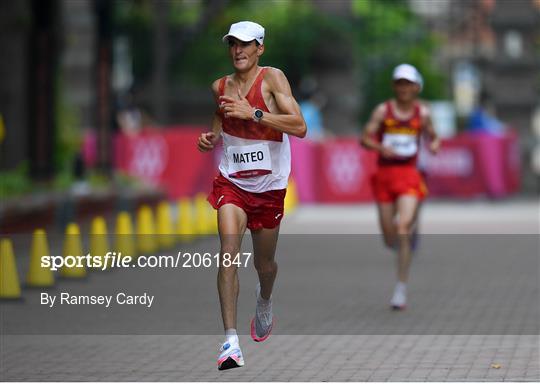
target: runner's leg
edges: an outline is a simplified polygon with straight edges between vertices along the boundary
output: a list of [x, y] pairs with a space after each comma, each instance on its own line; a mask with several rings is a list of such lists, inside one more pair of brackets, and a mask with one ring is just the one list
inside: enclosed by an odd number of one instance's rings
[[259, 278], [259, 282], [256, 293], [257, 299], [257, 304], [255, 308], [255, 316], [251, 321], [251, 338], [257, 342], [263, 342], [270, 336], [274, 323], [272, 311], [272, 291], [277, 273], [277, 264], [274, 259], [276, 251], [276, 247], [279, 234], [279, 225], [275, 228], [271, 229], [264, 228], [256, 231], [252, 231], [253, 237], [253, 248], [255, 255], [253, 259]]
[[270, 335], [273, 325], [272, 300], [272, 291], [278, 268], [275, 259], [275, 252], [279, 234], [279, 225], [275, 228], [271, 229], [264, 228], [256, 231], [252, 231], [254, 252], [254, 264], [259, 277], [259, 283], [256, 294], [257, 298], [255, 316], [251, 323], [251, 336], [254, 341], [259, 342], [265, 341]]
[[377, 203], [379, 220], [380, 225], [383, 235], [385, 245], [392, 250], [395, 249], [397, 239], [396, 226], [394, 220], [396, 213], [396, 204], [389, 202], [389, 203], [386, 202], [382, 203]]
[[403, 283], [406, 283], [408, 279], [411, 257], [411, 242], [410, 242], [413, 226], [417, 217], [418, 213], [419, 202], [417, 197], [412, 195], [403, 195], [398, 198], [397, 203], [398, 219], [396, 227], [399, 241], [398, 258], [398, 280]]
[[421, 209], [422, 203], [422, 201], [419, 201], [415, 216], [413, 219], [413, 222], [411, 230], [411, 248], [412, 256], [414, 256], [419, 246], [420, 241], [419, 228], [419, 214]]
[[256, 231], [252, 231], [254, 254], [254, 264], [258, 274], [261, 287], [261, 298], [268, 300], [270, 297], [273, 289], [273, 285], [277, 274], [278, 266], [274, 259], [279, 233], [279, 226], [270, 230], [265, 228]]
[[[247, 216], [244, 210], [233, 204], [226, 204], [218, 209], [218, 225], [221, 243], [220, 255], [227, 253], [233, 257], [240, 252], [241, 242], [247, 226]], [[220, 302], [224, 329], [236, 329], [236, 325], [237, 303], [239, 291], [239, 283], [238, 279], [237, 266], [233, 264], [229, 267], [225, 267], [220, 263], [217, 281]]]

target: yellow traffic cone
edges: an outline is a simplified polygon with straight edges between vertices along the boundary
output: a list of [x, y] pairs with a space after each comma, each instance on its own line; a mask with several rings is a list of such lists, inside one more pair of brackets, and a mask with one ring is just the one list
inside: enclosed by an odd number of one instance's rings
[[180, 237], [180, 241], [185, 242], [189, 242], [193, 240], [193, 235], [195, 230], [194, 225], [193, 208], [190, 199], [186, 198], [181, 198], [178, 203], [178, 209], [177, 230]]
[[50, 256], [49, 247], [45, 230], [41, 229], [36, 229], [33, 234], [31, 249], [29, 269], [26, 278], [26, 285], [29, 287], [50, 287], [55, 284], [53, 270], [41, 266], [42, 256]]
[[0, 242], [0, 299], [21, 299], [21, 292], [16, 264], [12, 244], [10, 239], [2, 239]]
[[107, 269], [111, 266], [109, 261], [105, 266], [105, 256], [110, 250], [108, 238], [107, 233], [107, 225], [105, 220], [102, 216], [98, 216], [93, 219], [91, 224], [89, 244], [90, 254], [93, 258], [97, 258], [101, 261], [100, 266], [96, 266], [96, 269]]
[[115, 241], [114, 250], [118, 256], [122, 259], [128, 256], [132, 257], [133, 261], [136, 257], [135, 243], [133, 237], [133, 227], [131, 217], [128, 212], [122, 211], [117, 216], [115, 232]]
[[298, 201], [298, 196], [295, 181], [291, 178], [290, 177], [288, 185], [285, 199], [284, 204], [284, 211], [287, 215], [291, 213], [297, 208], [299, 200]]
[[63, 253], [64, 260], [67, 264], [61, 267], [60, 272], [60, 276], [67, 278], [81, 278], [86, 277], [86, 271], [85, 262], [80, 266], [71, 259], [67, 259], [67, 256], [72, 256], [76, 258], [79, 256], [84, 256], [82, 249], [82, 245], [79, 227], [76, 223], [69, 223], [66, 228], [66, 230]]
[[196, 233], [200, 235], [206, 235], [211, 233], [211, 224], [209, 219], [208, 208], [209, 204], [206, 200], [204, 193], [198, 193], [195, 197], [195, 213]]
[[153, 213], [151, 208], [147, 205], [142, 205], [139, 209], [137, 215], [137, 247], [138, 251], [142, 254], [147, 255], [154, 252], [158, 249], [158, 245], [156, 239], [156, 233]]
[[175, 238], [173, 230], [173, 226], [170, 213], [169, 204], [167, 201], [163, 201], [158, 204], [157, 209], [157, 232], [159, 235], [159, 243], [162, 248], [167, 249], [171, 248], [175, 243]]

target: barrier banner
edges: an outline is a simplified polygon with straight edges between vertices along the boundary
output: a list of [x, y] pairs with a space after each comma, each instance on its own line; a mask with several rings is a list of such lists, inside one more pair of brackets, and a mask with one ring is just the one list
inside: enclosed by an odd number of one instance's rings
[[216, 150], [206, 154], [199, 152], [196, 145], [199, 134], [207, 128], [194, 127], [178, 129], [171, 128], [161, 131], [144, 132], [136, 136], [118, 135], [115, 141], [115, 166], [132, 176], [138, 177], [146, 181], [163, 187], [167, 192], [169, 198], [173, 199], [185, 196], [192, 196], [198, 192], [210, 192], [213, 178], [217, 175], [217, 167], [215, 163]]
[[314, 185], [315, 185], [316, 171], [315, 166], [318, 153], [317, 150], [319, 144], [313, 141], [298, 138], [290, 136], [291, 156], [291, 175], [296, 184], [299, 200], [304, 203], [313, 203], [317, 201], [317, 194]]
[[518, 192], [520, 188], [521, 180], [521, 168], [520, 145], [517, 132], [512, 130], [509, 134], [501, 138], [503, 147], [502, 151], [503, 159], [503, 163], [502, 167], [503, 171], [507, 194]]
[[369, 201], [373, 200], [370, 181], [371, 175], [375, 172], [376, 166], [376, 153], [364, 149], [360, 146], [357, 138], [341, 138], [326, 142], [318, 146], [317, 153], [316, 174], [314, 187], [316, 188], [317, 198], [318, 201], [327, 203], [334, 202], [354, 202]]
[[[425, 172], [430, 197], [451, 197], [468, 198], [487, 195], [496, 198], [504, 197], [519, 190], [521, 171], [519, 144], [517, 134], [512, 131], [507, 134], [498, 136], [475, 133], [465, 133], [453, 138], [444, 140], [440, 152], [433, 156], [423, 146], [419, 157], [419, 168]], [[218, 173], [218, 163], [222, 149], [220, 142], [211, 153], [200, 153], [196, 146], [197, 138], [206, 127], [173, 127], [165, 130], [148, 130], [136, 136], [118, 135], [115, 139], [115, 167], [131, 175], [164, 187], [171, 199], [193, 195], [199, 192], [208, 193], [212, 186], [212, 180]], [[301, 203], [344, 203], [373, 201], [370, 178], [376, 169], [377, 152], [364, 150], [359, 144], [357, 137], [344, 137], [317, 142], [291, 137], [292, 173]]]
[[420, 168], [424, 173], [429, 192], [429, 196], [472, 197], [482, 194], [485, 190], [485, 187], [481, 170], [479, 153], [477, 149], [477, 144], [472, 140], [466, 137], [458, 137], [452, 139], [444, 140], [438, 154], [434, 155], [424, 148], [421, 157], [421, 164]]

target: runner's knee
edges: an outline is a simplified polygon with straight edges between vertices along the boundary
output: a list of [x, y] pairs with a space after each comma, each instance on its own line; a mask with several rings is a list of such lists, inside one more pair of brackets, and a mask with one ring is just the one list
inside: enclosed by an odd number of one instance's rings
[[221, 249], [220, 254], [223, 255], [228, 253], [228, 254], [232, 256], [236, 255], [239, 251], [239, 247], [235, 244], [223, 244], [221, 247]]
[[406, 235], [411, 233], [412, 229], [413, 221], [411, 220], [399, 220], [397, 224], [397, 233], [400, 235]]
[[277, 264], [276, 262], [272, 260], [273, 261], [260, 261], [256, 263], [255, 262], [255, 267], [258, 273], [261, 274], [269, 274], [274, 273], [277, 269]]
[[221, 246], [221, 250], [220, 255], [221, 255], [220, 270], [236, 270], [237, 264], [233, 263], [226, 263], [225, 260], [234, 260], [239, 253], [239, 247], [234, 244], [225, 244]]

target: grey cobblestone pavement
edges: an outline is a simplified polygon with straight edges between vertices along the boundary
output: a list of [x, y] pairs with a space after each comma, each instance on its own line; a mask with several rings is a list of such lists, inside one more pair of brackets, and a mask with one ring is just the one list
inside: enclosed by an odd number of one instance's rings
[[[300, 336], [274, 335], [264, 344], [255, 344], [246, 336], [241, 336], [241, 344], [247, 362], [243, 368], [220, 372], [215, 368], [216, 350], [221, 336], [193, 336], [69, 335], [61, 336], [41, 335], [37, 336], [5, 336], [2, 342], [3, 381], [258, 381], [539, 381], [539, 337], [527, 335], [346, 335]], [[501, 368], [493, 368], [492, 364], [498, 364]]]
[[[0, 381], [496, 381], [540, 381], [539, 291], [540, 273], [538, 254], [530, 254], [538, 249], [538, 202], [507, 202], [503, 204], [477, 202], [464, 204], [448, 203], [428, 203], [422, 215], [422, 232], [436, 234], [498, 234], [488, 253], [483, 246], [477, 249], [478, 262], [470, 262], [467, 254], [453, 254], [461, 238], [443, 238], [446, 242], [426, 240], [414, 262], [410, 285], [411, 305], [404, 313], [392, 313], [387, 306], [393, 283], [393, 259], [383, 250], [376, 236], [366, 240], [362, 263], [352, 268], [335, 266], [329, 277], [325, 257], [314, 253], [310, 269], [304, 272], [305, 261], [298, 255], [299, 260], [281, 260], [275, 300], [276, 326], [274, 335], [264, 343], [253, 343], [246, 334], [253, 303], [254, 270], [242, 270], [239, 321], [240, 340], [246, 363], [243, 368], [220, 372], [216, 368], [217, 347], [221, 341], [214, 272], [208, 273], [212, 285], [201, 290], [193, 283], [187, 287], [202, 300], [198, 310], [211, 319], [205, 323], [196, 316], [187, 318], [194, 330], [209, 330], [189, 336], [184, 323], [172, 334], [151, 334], [153, 329], [149, 324], [158, 315], [165, 328], [175, 330], [174, 323], [183, 320], [176, 312], [149, 312], [135, 317], [122, 334], [92, 331], [84, 335], [84, 329], [103, 320], [98, 310], [54, 312], [59, 324], [47, 324], [50, 318], [24, 311], [36, 302], [39, 292], [25, 290], [25, 303], [0, 303]], [[284, 221], [281, 233], [336, 233], [377, 234], [375, 209], [371, 206], [325, 207], [303, 207]], [[123, 282], [121, 270], [110, 273], [94, 274], [85, 282], [58, 281], [56, 290], [83, 292], [91, 285], [106, 290], [115, 278], [117, 284], [140, 284], [145, 275], [135, 275], [139, 280]], [[163, 290], [174, 290], [178, 274], [161, 274], [159, 285]], [[303, 245], [284, 235], [279, 253], [294, 254], [294, 248]], [[16, 325], [11, 320], [14, 315], [25, 315]], [[38, 334], [47, 325], [50, 332], [67, 334]], [[114, 312], [106, 321], [121, 322]], [[171, 305], [183, 299], [170, 295]], [[65, 323], [74, 329], [58, 332]], [[18, 255], [24, 270], [26, 260]]]

